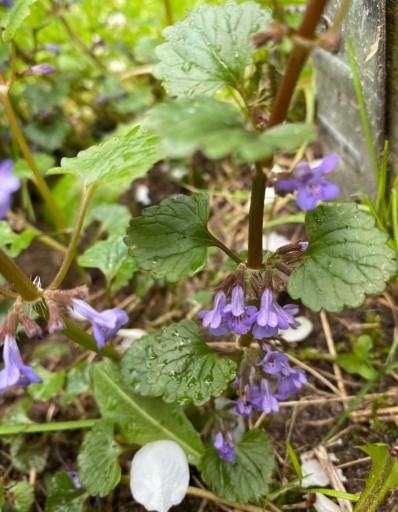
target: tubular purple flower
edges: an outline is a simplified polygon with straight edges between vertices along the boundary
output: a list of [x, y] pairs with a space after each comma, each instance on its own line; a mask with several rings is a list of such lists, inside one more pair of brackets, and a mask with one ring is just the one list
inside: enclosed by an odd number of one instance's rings
[[38, 76], [51, 74], [55, 72], [56, 70], [50, 64], [46, 63], [42, 63], [30, 67], [19, 74], [21, 78], [29, 76], [36, 75]]
[[33, 383], [41, 383], [42, 379], [38, 376], [32, 368], [24, 364], [21, 357], [15, 337], [9, 335], [5, 336], [3, 351], [3, 357], [5, 365], [4, 369], [0, 371], [0, 393], [4, 392], [7, 388], [17, 385], [21, 385], [26, 386]]
[[284, 367], [278, 378], [278, 391], [277, 396], [279, 400], [285, 400], [291, 395], [297, 392], [301, 387], [307, 383], [307, 379], [304, 370], [300, 369], [293, 369], [289, 365]]
[[226, 304], [226, 297], [224, 291], [218, 291], [214, 299], [214, 304], [213, 309], [209, 310], [204, 310], [198, 313], [198, 316], [202, 319], [202, 323], [203, 327], [209, 328], [210, 333], [216, 336], [224, 335], [229, 333], [230, 331], [226, 326], [223, 317], [223, 310]]
[[260, 388], [256, 386], [252, 392], [252, 397], [251, 401], [260, 411], [266, 414], [270, 414], [272, 412], [277, 412], [279, 409], [279, 403], [276, 396], [272, 393], [270, 385], [268, 379], [261, 379]]
[[128, 320], [128, 316], [124, 311], [117, 308], [105, 310], [99, 313], [83, 300], [79, 299], [72, 299], [74, 309], [81, 315], [90, 321], [93, 327], [94, 335], [99, 351], [103, 348], [107, 340], [114, 336], [123, 324], [124, 325]]
[[264, 372], [270, 375], [274, 375], [281, 372], [286, 365], [289, 365], [289, 361], [288, 357], [284, 354], [278, 351], [271, 351], [268, 345], [264, 344], [264, 347], [267, 352], [263, 359], [258, 364], [258, 366], [262, 366]]
[[231, 433], [227, 433], [226, 436], [227, 440], [225, 442], [222, 432], [218, 432], [215, 437], [214, 444], [213, 442], [214, 447], [218, 450], [220, 459], [230, 463], [234, 463], [236, 459], [232, 443], [233, 439]]
[[15, 5], [13, 1], [11, 0], [0, 0], [0, 5], [2, 5], [6, 7], [12, 8]]
[[252, 332], [255, 339], [261, 339], [274, 336], [278, 333], [278, 329], [286, 329], [289, 327], [296, 327], [298, 324], [293, 315], [297, 313], [298, 309], [296, 305], [286, 305], [282, 307], [274, 300], [272, 289], [266, 288], [262, 295], [260, 309], [256, 316]]
[[242, 286], [238, 285], [233, 288], [232, 293], [231, 303], [223, 308], [223, 317], [228, 328], [237, 334], [246, 334], [250, 329], [256, 317], [257, 311], [256, 306], [245, 306], [244, 301], [244, 291]]
[[307, 162], [301, 162], [293, 169], [293, 179], [285, 180], [279, 180], [275, 187], [277, 191], [285, 191], [289, 192], [298, 191], [296, 202], [299, 207], [305, 210], [310, 210], [314, 208], [318, 202], [333, 199], [340, 194], [339, 188], [331, 182], [323, 178], [324, 174], [330, 173], [335, 167], [339, 159], [339, 155], [333, 154], [326, 157], [319, 166], [312, 169]]
[[21, 184], [19, 179], [12, 173], [13, 163], [12, 159], [7, 159], [0, 162], [0, 219], [5, 218], [6, 214], [10, 210], [12, 203], [12, 194], [20, 188]]

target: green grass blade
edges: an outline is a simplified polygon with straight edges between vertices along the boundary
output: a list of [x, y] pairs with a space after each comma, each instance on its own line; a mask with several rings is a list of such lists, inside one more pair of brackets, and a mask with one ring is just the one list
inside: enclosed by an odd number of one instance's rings
[[360, 115], [369, 153], [376, 178], [378, 180], [379, 166], [376, 151], [373, 141], [373, 135], [367, 113], [358, 70], [351, 41], [347, 38], [347, 45], [350, 64], [353, 77], [353, 82], [357, 100]]

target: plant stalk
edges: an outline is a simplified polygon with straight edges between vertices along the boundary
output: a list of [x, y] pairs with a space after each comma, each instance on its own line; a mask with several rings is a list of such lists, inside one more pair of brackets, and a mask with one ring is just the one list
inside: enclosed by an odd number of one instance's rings
[[[266, 182], [266, 176], [263, 169], [268, 168], [272, 165], [272, 159], [268, 159], [260, 164], [256, 164], [256, 172], [252, 183], [251, 202], [249, 216], [248, 251], [248, 259], [247, 263], [249, 268], [258, 269], [262, 267], [262, 250], [263, 220], [264, 202]], [[270, 118], [266, 129], [273, 127], [285, 121], [293, 94], [301, 71], [307, 59], [310, 52], [310, 47], [300, 45], [296, 42], [288, 59], [287, 66], [275, 99], [271, 112]], [[317, 25], [324, 10], [329, 0], [308, 0], [306, 10], [303, 19], [297, 32], [299, 39], [310, 40], [314, 39]]]
[[48, 206], [52, 214], [57, 225], [61, 229], [65, 229], [66, 225], [62, 215], [58, 207], [55, 202], [46, 182], [42, 176], [39, 169], [36, 164], [30, 150], [22, 131], [19, 125], [13, 108], [8, 95], [8, 87], [5, 87], [0, 94], [0, 99], [2, 103], [12, 131], [22, 153], [33, 174], [35, 183], [39, 192]]
[[3, 276], [19, 294], [23, 300], [28, 302], [35, 301], [41, 298], [42, 293], [30, 280], [20, 268], [1, 248], [0, 250], [0, 272]]
[[65, 277], [75, 257], [76, 250], [83, 224], [87, 208], [95, 190], [93, 185], [84, 191], [78, 215], [70, 242], [62, 264], [57, 274], [50, 285], [50, 288], [58, 288]]

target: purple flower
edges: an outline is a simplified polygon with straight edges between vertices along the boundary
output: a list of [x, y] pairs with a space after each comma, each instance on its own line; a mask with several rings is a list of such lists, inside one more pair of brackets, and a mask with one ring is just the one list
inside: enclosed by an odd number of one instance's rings
[[87, 319], [92, 323], [94, 334], [97, 344], [99, 350], [103, 348], [106, 341], [115, 335], [122, 325], [128, 321], [128, 316], [124, 311], [117, 308], [105, 310], [99, 313], [83, 300], [79, 299], [73, 299], [72, 301], [74, 309], [81, 315]]
[[78, 473], [75, 471], [67, 471], [67, 473], [72, 479], [74, 485], [76, 489], [85, 489], [86, 487], [80, 483], [78, 476]]
[[267, 288], [262, 295], [260, 309], [255, 317], [255, 321], [252, 332], [255, 339], [261, 339], [274, 336], [278, 333], [278, 329], [286, 329], [290, 326], [295, 328], [298, 324], [293, 315], [297, 313], [298, 308], [294, 305], [286, 305], [281, 307], [275, 300], [271, 289]]
[[279, 400], [285, 400], [291, 395], [297, 392], [303, 385], [307, 383], [307, 379], [304, 370], [300, 369], [293, 369], [288, 365], [283, 368], [281, 373], [278, 378], [278, 391], [277, 396]]
[[215, 437], [214, 443], [214, 447], [219, 451], [219, 455], [220, 459], [230, 463], [234, 463], [236, 459], [232, 443], [233, 439], [231, 433], [228, 432], [226, 435], [227, 440], [225, 441], [222, 433], [218, 432]]
[[21, 385], [26, 386], [33, 383], [41, 383], [42, 379], [38, 376], [32, 368], [24, 364], [21, 357], [15, 337], [6, 334], [3, 349], [3, 357], [5, 365], [4, 369], [0, 371], [0, 394], [8, 388], [15, 385]]
[[56, 70], [50, 64], [46, 63], [40, 63], [42, 64], [35, 65], [27, 69], [19, 74], [20, 78], [35, 75], [46, 75], [54, 73]]
[[227, 327], [223, 318], [223, 310], [226, 304], [226, 297], [224, 291], [218, 291], [214, 299], [214, 304], [213, 309], [209, 310], [204, 310], [198, 313], [198, 317], [202, 318], [202, 323], [203, 327], [208, 327], [211, 334], [218, 336], [230, 333], [230, 331]]
[[19, 179], [12, 174], [13, 162], [11, 159], [7, 159], [0, 162], [0, 219], [5, 218], [6, 214], [10, 210], [12, 202], [12, 195], [15, 191], [19, 189], [21, 184]]
[[269, 381], [266, 379], [261, 379], [260, 387], [256, 386], [252, 388], [252, 396], [251, 400], [254, 405], [262, 412], [266, 414], [270, 414], [272, 412], [277, 412], [279, 409], [279, 403], [276, 396], [272, 393]]
[[329, 181], [324, 179], [323, 175], [332, 171], [336, 165], [339, 158], [337, 154], [332, 154], [324, 159], [319, 166], [312, 169], [307, 162], [301, 162], [294, 168], [293, 173], [294, 178], [289, 180], [279, 180], [276, 184], [276, 191], [286, 191], [291, 192], [298, 189], [296, 202], [299, 207], [305, 210], [310, 210], [314, 208], [318, 202], [333, 199], [339, 194], [339, 189], [336, 185]]
[[289, 361], [288, 357], [284, 354], [278, 351], [273, 351], [265, 344], [264, 346], [267, 352], [263, 359], [257, 366], [262, 366], [264, 372], [270, 375], [274, 375], [281, 372], [286, 365], [289, 366]]
[[245, 306], [244, 301], [244, 291], [242, 286], [238, 285], [233, 288], [232, 293], [231, 303], [223, 308], [223, 317], [228, 328], [237, 334], [246, 334], [250, 329], [255, 319], [257, 312], [256, 306]]
[[10, 8], [14, 6], [15, 5], [13, 1], [11, 0], [0, 0], [0, 5], [7, 6], [5, 7], [10, 7]]

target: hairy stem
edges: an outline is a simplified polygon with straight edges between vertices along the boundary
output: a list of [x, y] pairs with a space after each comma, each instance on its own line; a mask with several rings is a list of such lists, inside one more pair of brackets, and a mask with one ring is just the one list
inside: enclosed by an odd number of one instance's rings
[[20, 268], [4, 251], [0, 249], [0, 272], [21, 297], [25, 301], [34, 301], [38, 299], [42, 296], [42, 292], [35, 286]]
[[[266, 179], [263, 169], [271, 167], [272, 163], [272, 158], [256, 165], [256, 171], [252, 185], [251, 202], [249, 216], [248, 257], [248, 267], [256, 269], [261, 268], [262, 262], [262, 250], [263, 216]], [[283, 77], [274, 102], [267, 128], [268, 129], [283, 122], [286, 118], [291, 100], [301, 71], [305, 63], [310, 51], [310, 47], [301, 45], [296, 43], [292, 50], [287, 63], [285, 73]], [[301, 40], [312, 39], [314, 38], [317, 25], [324, 10], [329, 0], [308, 0], [306, 10], [303, 19], [297, 32], [297, 34]]]
[[78, 215], [70, 242], [63, 262], [57, 274], [51, 283], [50, 288], [57, 288], [61, 283], [65, 277], [75, 257], [76, 250], [83, 224], [87, 208], [95, 190], [96, 187], [92, 186], [84, 191]]
[[[58, 227], [65, 230], [66, 225], [62, 215], [52, 196], [51, 192], [42, 176], [38, 167], [33, 157], [25, 138], [19, 125], [13, 108], [8, 95], [8, 88], [6, 85], [0, 92], [0, 99], [2, 103], [12, 131], [20, 149], [28, 165], [32, 172], [37, 189], [47, 204], [51, 212]], [[4, 84], [0, 83], [0, 87]]]

